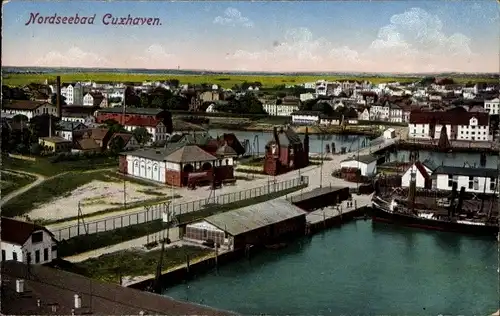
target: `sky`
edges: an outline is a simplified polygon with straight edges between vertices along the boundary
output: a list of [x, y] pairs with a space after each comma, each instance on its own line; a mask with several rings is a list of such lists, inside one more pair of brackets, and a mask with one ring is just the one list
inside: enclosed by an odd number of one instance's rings
[[[188, 2], [136, 1], [28, 1], [12, 0], [3, 6], [2, 60], [4, 66], [79, 67], [161, 69], [188, 69], [222, 71], [257, 71], [280, 72], [320, 71], [329, 72], [388, 72], [407, 73], [440, 72], [498, 72], [500, 55], [500, 6], [497, 0], [465, 1], [423, 0], [413, 1], [330, 1], [256, 2], [192, 1]], [[37, 20], [56, 15], [63, 17], [95, 17], [92, 25], [45, 24], [29, 23], [30, 17], [38, 14]], [[148, 21], [142, 18], [158, 18], [158, 25], [104, 25], [111, 22], [110, 14], [113, 18], [130, 16], [138, 21]]]

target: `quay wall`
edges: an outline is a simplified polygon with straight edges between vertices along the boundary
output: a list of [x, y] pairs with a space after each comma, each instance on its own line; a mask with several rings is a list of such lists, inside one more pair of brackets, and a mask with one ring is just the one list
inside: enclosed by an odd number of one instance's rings
[[[261, 247], [252, 247], [249, 253], [244, 249], [223, 253], [215, 257], [215, 250], [213, 256], [207, 258], [193, 263], [189, 265], [189, 269], [185, 266], [165, 273], [159, 278], [163, 288], [167, 288], [171, 286], [176, 285], [190, 279], [194, 278], [198, 275], [211, 271], [221, 265], [227, 264], [246, 256], [250, 257], [256, 252], [263, 248]], [[326, 229], [337, 226], [350, 221], [358, 219], [371, 219], [371, 207], [365, 206], [336, 216], [327, 218], [323, 221], [313, 224], [308, 224], [307, 235], [311, 235]], [[126, 286], [135, 289], [144, 290], [153, 284], [155, 278], [151, 278], [138, 282]]]

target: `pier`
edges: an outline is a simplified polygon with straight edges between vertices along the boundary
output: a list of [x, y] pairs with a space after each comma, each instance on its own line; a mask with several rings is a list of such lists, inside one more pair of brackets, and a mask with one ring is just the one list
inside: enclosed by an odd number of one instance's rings
[[442, 148], [438, 146], [438, 140], [406, 139], [408, 140], [400, 140], [391, 145], [383, 149], [378, 149], [377, 152], [380, 152], [384, 150], [400, 149], [401, 150], [423, 150], [443, 152], [449, 152], [451, 151], [463, 153], [482, 153], [484, 152], [489, 154], [498, 155], [499, 148], [496, 142], [482, 141], [473, 141], [451, 140], [450, 143], [451, 146], [447, 148]]

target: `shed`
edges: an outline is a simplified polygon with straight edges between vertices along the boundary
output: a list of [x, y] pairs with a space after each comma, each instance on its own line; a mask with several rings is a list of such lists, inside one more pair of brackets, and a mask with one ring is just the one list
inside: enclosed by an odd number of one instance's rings
[[390, 128], [386, 130], [383, 133], [384, 140], [385, 139], [394, 139], [396, 136], [395, 130], [394, 128]]
[[356, 168], [360, 170], [362, 176], [372, 176], [376, 174], [377, 161], [379, 160], [379, 157], [371, 155], [362, 155], [358, 156], [354, 156], [350, 158], [344, 160], [340, 162], [340, 168]]
[[[300, 236], [305, 234], [306, 220], [306, 212], [284, 199], [278, 199], [210, 216], [198, 223], [187, 225], [185, 235], [187, 237], [201, 241], [207, 240], [209, 235], [213, 235], [213, 240], [233, 250], [243, 249], [247, 245], [265, 245], [286, 238], [293, 236]], [[225, 232], [223, 239], [221, 232]], [[196, 229], [198, 233], [193, 232]]]
[[415, 171], [416, 187], [419, 188], [425, 188], [430, 189], [432, 185], [432, 179], [431, 177], [432, 173], [432, 169], [421, 162], [417, 161], [406, 170], [402, 177], [401, 184], [402, 187], [410, 187], [411, 173]]

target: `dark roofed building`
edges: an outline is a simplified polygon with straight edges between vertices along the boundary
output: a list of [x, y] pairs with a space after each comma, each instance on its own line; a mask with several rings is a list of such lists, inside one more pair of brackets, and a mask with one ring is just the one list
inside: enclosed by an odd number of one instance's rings
[[1, 217], [2, 261], [12, 260], [34, 264], [40, 264], [50, 262], [57, 257], [57, 242], [53, 234], [44, 227], [34, 223], [17, 220], [5, 217]]
[[298, 134], [291, 128], [288, 127], [285, 129], [279, 129], [275, 128], [273, 132], [273, 138], [267, 143], [266, 147], [264, 163], [264, 173], [271, 175], [278, 175], [293, 170], [303, 168], [309, 165], [309, 136], [307, 130], [303, 142]]
[[[2, 264], [2, 297], [1, 312], [5, 315], [71, 315], [73, 311], [75, 315], [138, 315], [142, 313], [146, 315], [228, 315], [232, 313], [194, 304], [178, 301], [168, 297], [104, 282], [97, 281], [75, 274], [44, 266], [30, 266], [28, 271], [27, 265], [17, 262], [9, 261]], [[81, 306], [75, 309], [75, 295], [78, 295], [77, 300]]]

